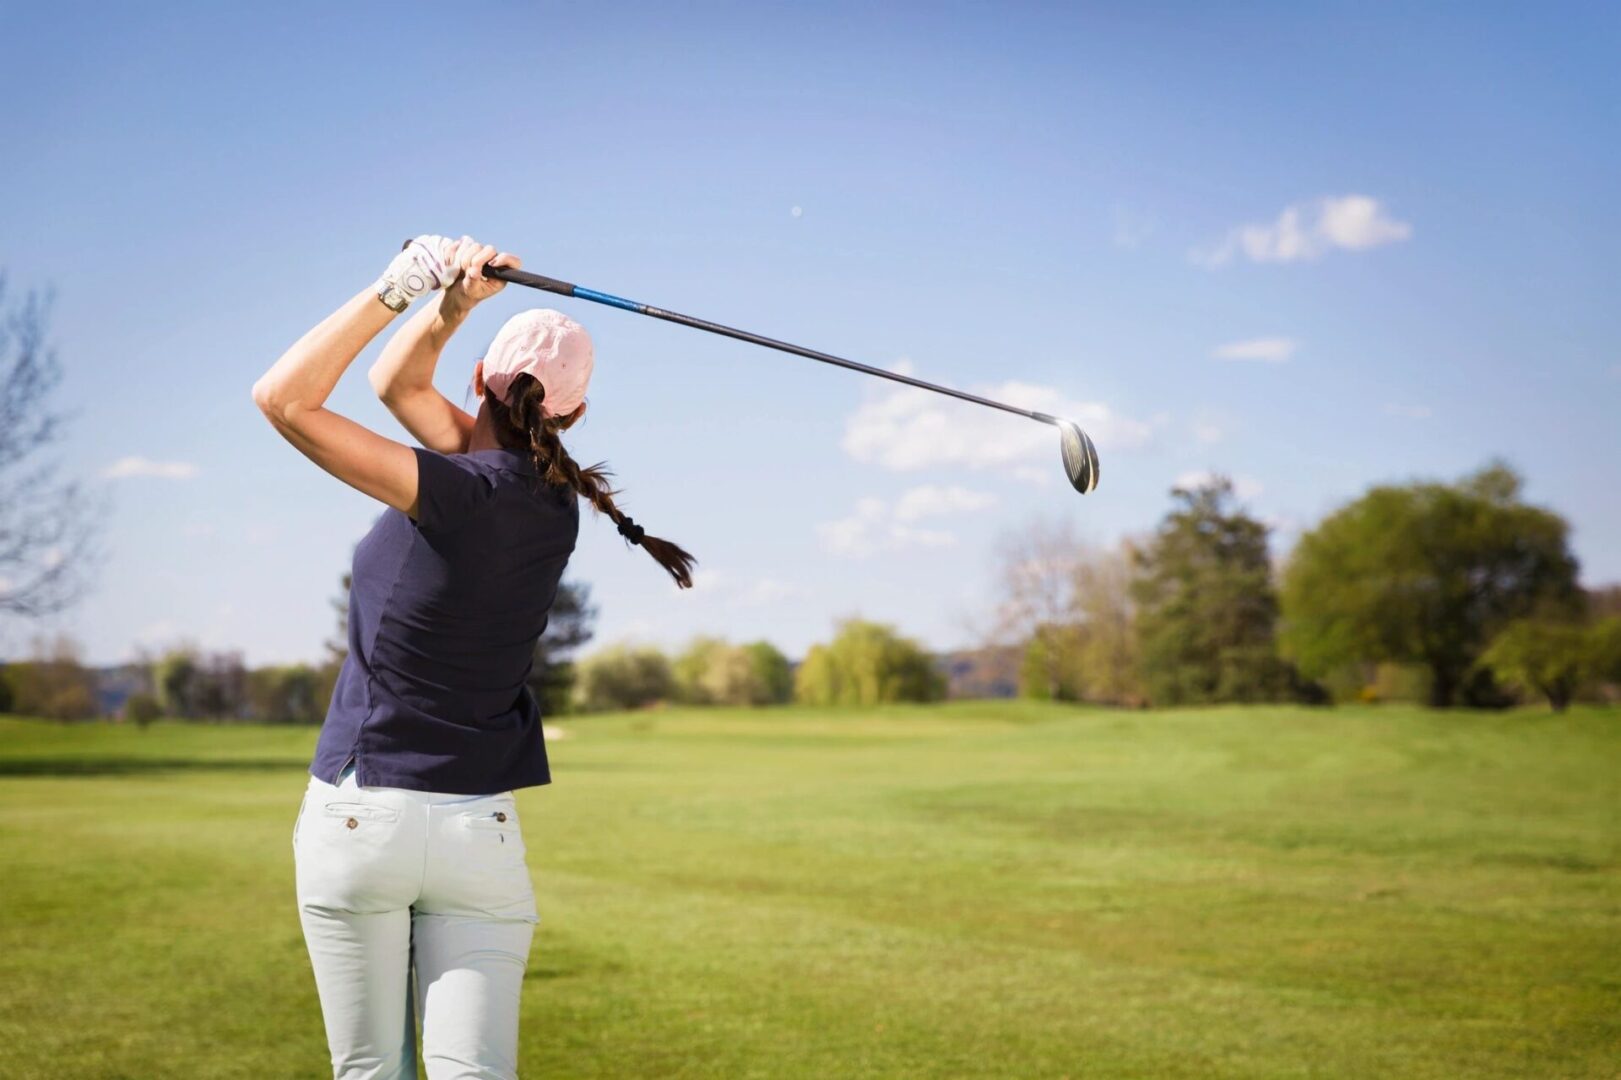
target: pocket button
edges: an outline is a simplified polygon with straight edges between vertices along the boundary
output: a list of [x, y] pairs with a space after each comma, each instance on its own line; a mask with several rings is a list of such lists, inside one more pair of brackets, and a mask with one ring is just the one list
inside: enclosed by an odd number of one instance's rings
[[358, 822], [354, 817], [350, 817], [345, 821], [346, 828], [352, 830], [358, 828]]
[[504, 823], [507, 819], [507, 815], [503, 812], [497, 812], [494, 819], [498, 822]]

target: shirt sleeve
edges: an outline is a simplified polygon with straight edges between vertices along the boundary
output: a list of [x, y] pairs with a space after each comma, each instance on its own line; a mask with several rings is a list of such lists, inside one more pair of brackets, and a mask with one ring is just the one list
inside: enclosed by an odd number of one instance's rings
[[417, 524], [423, 531], [431, 533], [448, 533], [463, 527], [491, 502], [494, 486], [479, 469], [464, 458], [419, 447], [413, 447], [418, 466], [418, 503]]

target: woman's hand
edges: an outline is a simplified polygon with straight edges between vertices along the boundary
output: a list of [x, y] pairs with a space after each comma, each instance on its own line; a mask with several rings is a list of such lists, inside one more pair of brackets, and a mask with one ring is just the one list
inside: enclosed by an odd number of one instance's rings
[[456, 261], [462, 242], [433, 234], [426, 234], [407, 241], [403, 248], [391, 261], [376, 284], [379, 300], [396, 312], [402, 311], [413, 301], [452, 282], [459, 271]]
[[457, 245], [454, 257], [456, 278], [447, 290], [443, 303], [456, 305], [465, 311], [502, 290], [506, 283], [485, 274], [486, 266], [521, 268], [521, 260], [511, 253], [499, 252], [492, 245], [482, 245], [468, 236], [463, 236]]

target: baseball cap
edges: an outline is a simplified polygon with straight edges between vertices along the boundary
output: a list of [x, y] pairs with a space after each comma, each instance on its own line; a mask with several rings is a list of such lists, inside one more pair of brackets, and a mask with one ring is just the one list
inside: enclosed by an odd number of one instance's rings
[[513, 382], [518, 375], [527, 373], [539, 380], [544, 388], [543, 413], [547, 416], [563, 416], [572, 412], [583, 402], [594, 364], [594, 349], [587, 331], [576, 321], [556, 310], [536, 308], [513, 315], [500, 329], [483, 358], [483, 372], [486, 386], [500, 400], [507, 403]]

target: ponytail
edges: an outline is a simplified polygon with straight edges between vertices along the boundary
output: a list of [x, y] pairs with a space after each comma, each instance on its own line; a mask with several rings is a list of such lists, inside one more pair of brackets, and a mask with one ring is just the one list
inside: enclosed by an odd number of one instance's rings
[[649, 534], [616, 506], [614, 497], [621, 492], [608, 485], [610, 474], [603, 462], [584, 469], [573, 460], [559, 438], [561, 417], [545, 417], [542, 403], [545, 393], [543, 385], [530, 374], [519, 374], [510, 386], [511, 404], [500, 401], [486, 386], [486, 405], [495, 424], [498, 441], [509, 448], [529, 450], [538, 473], [547, 484], [568, 488], [614, 522], [620, 534], [631, 544], [641, 546], [683, 589], [692, 587], [691, 570], [697, 560], [677, 544]]

